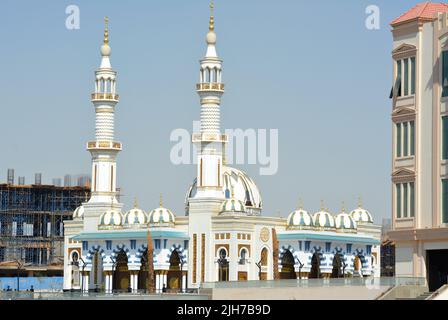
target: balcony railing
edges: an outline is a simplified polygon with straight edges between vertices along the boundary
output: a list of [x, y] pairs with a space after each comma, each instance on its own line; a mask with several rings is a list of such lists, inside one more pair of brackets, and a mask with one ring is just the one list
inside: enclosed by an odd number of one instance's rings
[[192, 135], [192, 141], [194, 142], [198, 142], [202, 141], [207, 142], [228, 142], [228, 138], [227, 135], [216, 134], [202, 133], [196, 133]]
[[122, 150], [122, 145], [120, 142], [110, 141], [91, 141], [87, 143], [87, 148], [88, 150], [93, 149], [115, 150]]
[[106, 93], [92, 93], [91, 95], [91, 99], [94, 100], [108, 100], [117, 101], [119, 100], [119, 96], [118, 94]]
[[201, 90], [218, 91], [224, 91], [224, 84], [222, 83], [200, 83], [196, 85], [197, 89], [197, 90]]

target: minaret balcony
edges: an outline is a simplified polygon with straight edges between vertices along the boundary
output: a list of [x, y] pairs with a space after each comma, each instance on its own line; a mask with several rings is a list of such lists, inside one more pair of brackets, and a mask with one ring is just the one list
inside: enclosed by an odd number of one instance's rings
[[122, 150], [122, 146], [121, 142], [111, 141], [104, 141], [98, 140], [100, 141], [89, 141], [87, 144], [87, 150], [111, 150], [120, 151]]
[[92, 93], [91, 96], [91, 100], [94, 101], [111, 101], [118, 102], [119, 100], [119, 96], [118, 94], [108, 93]]
[[208, 133], [196, 133], [192, 135], [192, 141], [193, 143], [198, 142], [218, 142], [227, 143], [228, 141], [228, 137], [227, 135]]
[[197, 91], [224, 91], [224, 83], [199, 83], [196, 85]]

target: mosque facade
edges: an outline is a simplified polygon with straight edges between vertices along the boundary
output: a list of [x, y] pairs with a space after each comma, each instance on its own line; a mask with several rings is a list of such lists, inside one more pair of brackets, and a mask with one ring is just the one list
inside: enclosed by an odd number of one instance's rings
[[118, 201], [116, 188], [117, 174], [117, 155], [123, 147], [114, 137], [114, 113], [120, 98], [116, 89], [117, 73], [112, 68], [110, 60], [109, 32], [106, 25], [101, 53], [101, 65], [95, 72], [95, 90], [91, 97], [96, 117], [95, 139], [86, 144], [92, 158], [92, 170], [91, 199], [74, 211], [73, 220], [65, 221], [64, 290], [99, 291], [109, 293], [116, 290], [132, 291], [147, 290], [149, 281], [148, 240], [152, 242], [155, 291], [196, 289], [206, 282], [287, 279], [337, 278], [342, 277], [378, 277], [380, 273], [380, 226], [375, 225], [371, 214], [360, 205], [348, 213], [344, 209], [337, 215], [330, 214], [322, 203], [320, 210], [312, 215], [300, 205], [286, 217], [271, 217], [262, 215], [263, 203], [260, 191], [254, 180], [241, 170], [227, 166], [224, 153], [228, 137], [222, 133], [220, 122], [221, 97], [224, 93], [222, 62], [217, 53], [214, 16], [212, 12], [206, 39], [207, 48], [205, 56], [200, 62], [200, 75], [196, 90], [200, 99], [200, 131], [192, 134], [192, 142], [197, 146], [197, 167], [195, 178], [186, 195], [184, 214], [178, 215], [165, 207], [161, 198], [159, 208], [146, 212], [136, 204], [128, 211], [123, 213], [123, 204]]

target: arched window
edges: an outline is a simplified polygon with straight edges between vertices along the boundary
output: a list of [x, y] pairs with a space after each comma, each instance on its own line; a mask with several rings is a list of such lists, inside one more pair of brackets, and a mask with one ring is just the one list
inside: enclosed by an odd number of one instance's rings
[[72, 265], [76, 265], [76, 267], [79, 263], [79, 255], [77, 251], [73, 251], [72, 256]]
[[226, 259], [227, 255], [227, 253], [225, 249], [223, 247], [221, 250], [220, 248], [219, 254], [219, 258], [222, 259]]
[[240, 252], [240, 259], [239, 263], [242, 265], [245, 265], [247, 260], [247, 250], [246, 248], [242, 248]]
[[267, 266], [268, 262], [268, 252], [267, 248], [263, 248], [261, 254], [261, 266]]
[[221, 248], [218, 253], [219, 257], [218, 262], [219, 267], [218, 274], [218, 280], [221, 281], [228, 281], [229, 279], [229, 263], [226, 258], [227, 258], [227, 253], [226, 249], [222, 248]]

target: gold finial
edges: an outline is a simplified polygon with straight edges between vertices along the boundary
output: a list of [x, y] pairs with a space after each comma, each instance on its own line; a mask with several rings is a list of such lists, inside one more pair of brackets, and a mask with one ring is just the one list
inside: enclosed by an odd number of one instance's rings
[[345, 212], [345, 203], [346, 202], [342, 201], [342, 212]]
[[161, 193], [160, 195], [159, 205], [162, 209], [163, 205], [163, 198]]
[[211, 0], [210, 5], [210, 16], [209, 29], [210, 31], [214, 31], [214, 2], [215, 1]]
[[231, 190], [231, 198], [234, 199], [234, 189], [232, 185]]
[[358, 196], [358, 207], [361, 208], [362, 206], [362, 200], [361, 196]]
[[104, 19], [105, 24], [104, 39], [104, 44], [107, 45], [109, 44], [109, 37], [108, 26], [109, 20], [107, 16]]
[[134, 208], [138, 208], [138, 204], [137, 197], [134, 197]]
[[324, 200], [321, 200], [321, 211], [324, 211], [325, 210], [324, 205]]

